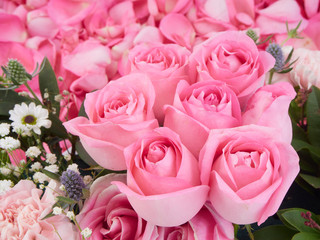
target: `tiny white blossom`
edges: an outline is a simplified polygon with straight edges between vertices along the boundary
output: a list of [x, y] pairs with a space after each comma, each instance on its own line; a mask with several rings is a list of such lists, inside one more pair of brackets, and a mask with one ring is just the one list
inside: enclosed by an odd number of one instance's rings
[[42, 183], [39, 187], [41, 188], [39, 189], [44, 189], [45, 187], [44, 183], [43, 185]]
[[25, 153], [27, 157], [33, 158], [38, 157], [41, 153], [40, 149], [37, 147], [35, 146], [31, 146], [33, 147], [29, 147], [26, 152], [27, 153]]
[[54, 96], [54, 100], [57, 102], [61, 102], [63, 100], [63, 96], [60, 94]]
[[21, 134], [23, 133], [27, 135], [32, 131], [37, 134], [40, 135], [41, 133], [40, 127], [50, 128], [51, 126], [51, 121], [47, 118], [49, 117], [49, 113], [47, 109], [42, 108], [42, 106], [38, 105], [36, 106], [33, 102], [28, 105], [24, 102], [20, 105], [15, 103], [14, 109], [9, 111], [10, 116], [9, 119], [13, 121], [12, 122], [11, 124], [16, 132]]
[[12, 171], [12, 170], [6, 167], [1, 167], [0, 169], [0, 173], [6, 176], [10, 174]]
[[11, 180], [0, 180], [0, 195], [3, 194], [12, 188], [14, 184], [13, 183]]
[[87, 175], [83, 177], [83, 180], [85, 185], [89, 184], [92, 180], [93, 179], [92, 176], [88, 175]]
[[56, 215], [60, 215], [62, 212], [62, 208], [60, 207], [54, 207], [53, 210], [53, 214]]
[[55, 164], [57, 160], [57, 159], [56, 155], [51, 153], [47, 153], [46, 156], [46, 162], [50, 164]]
[[0, 126], [0, 136], [4, 137], [5, 136], [9, 134], [10, 132], [10, 124], [6, 123], [1, 123]]
[[30, 171], [35, 172], [33, 171], [37, 171], [43, 168], [42, 167], [42, 166], [40, 162], [36, 162], [32, 164], [30, 170]]
[[53, 165], [46, 166], [44, 169], [53, 173], [58, 173], [59, 171], [59, 167], [57, 165], [53, 164]]
[[81, 234], [83, 237], [88, 238], [91, 236], [92, 232], [92, 230], [91, 229], [87, 227], [88, 228], [83, 229], [81, 233]]
[[71, 93], [69, 91], [65, 90], [63, 90], [63, 95], [69, 95]]
[[20, 147], [20, 141], [11, 137], [6, 137], [1, 139], [0, 140], [0, 148], [11, 151], [12, 150], [14, 150]]
[[21, 169], [17, 166], [15, 166], [13, 172], [13, 174], [17, 177], [19, 177], [21, 174]]
[[25, 97], [28, 97], [29, 95], [29, 93], [25, 91], [21, 91], [23, 92], [18, 92], [18, 95]]
[[62, 185], [58, 188], [62, 191], [65, 191], [65, 187], [66, 186]]
[[33, 176], [33, 180], [37, 183], [44, 183], [46, 181], [50, 182], [49, 181], [50, 179], [44, 174], [40, 172], [36, 172]]
[[63, 154], [63, 156], [66, 161], [70, 161], [71, 159], [71, 155], [67, 153], [65, 154]]
[[75, 163], [72, 164], [67, 167], [67, 170], [71, 170], [78, 173], [79, 175], [80, 173], [78, 167], [79, 166]]
[[75, 219], [75, 215], [73, 211], [68, 211], [66, 214], [66, 215], [70, 220], [74, 220]]
[[47, 92], [45, 92], [43, 96], [44, 96], [45, 99], [49, 98], [49, 93]]

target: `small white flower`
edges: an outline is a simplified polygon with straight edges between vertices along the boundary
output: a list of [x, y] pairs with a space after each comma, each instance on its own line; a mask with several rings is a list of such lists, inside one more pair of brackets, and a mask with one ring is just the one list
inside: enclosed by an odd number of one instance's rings
[[65, 187], [66, 186], [62, 185], [58, 188], [62, 191], [65, 191]]
[[6, 123], [1, 123], [0, 126], [0, 136], [4, 137], [5, 136], [9, 134], [10, 132], [10, 124]]
[[7, 167], [1, 167], [0, 169], [0, 173], [6, 176], [10, 174], [12, 171], [12, 170]]
[[88, 238], [91, 236], [92, 232], [92, 230], [91, 229], [87, 227], [88, 228], [83, 229], [81, 233], [81, 234], [83, 237]]
[[25, 91], [21, 91], [23, 92], [18, 92], [18, 95], [25, 97], [28, 97], [29, 95], [29, 93]]
[[13, 172], [13, 174], [17, 177], [19, 177], [21, 174], [21, 169], [17, 166], [15, 166]]
[[70, 94], [70, 92], [66, 90], [63, 90], [63, 95], [67, 95], [66, 96]]
[[27, 157], [33, 158], [38, 157], [41, 153], [40, 149], [38, 147], [34, 146], [30, 147], [29, 147], [25, 153]]
[[40, 127], [50, 128], [51, 126], [51, 122], [48, 118], [49, 114], [48, 110], [43, 108], [40, 105], [36, 106], [33, 102], [29, 104], [29, 106], [25, 103], [20, 104], [22, 105], [16, 104], [14, 108], [14, 109], [9, 111], [10, 117], [9, 119], [13, 121], [11, 124], [14, 128], [15, 131], [19, 131], [20, 128], [21, 133], [24, 133], [28, 135], [30, 131], [32, 131], [40, 135], [41, 133]]
[[47, 153], [46, 156], [46, 162], [50, 164], [55, 164], [57, 160], [57, 159], [56, 155], [51, 153]]
[[10, 180], [0, 180], [0, 195], [4, 194], [6, 192], [11, 189], [14, 185], [12, 181]]
[[42, 183], [39, 187], [41, 188], [39, 189], [44, 189], [45, 187], [44, 183], [43, 185]]
[[44, 96], [45, 99], [48, 99], [49, 97], [49, 93], [47, 92], [45, 92], [43, 96]]
[[0, 139], [0, 148], [11, 151], [16, 149], [20, 147], [20, 141], [11, 137], [7, 137]]
[[44, 169], [53, 173], [58, 173], [59, 171], [59, 167], [57, 165], [53, 164], [53, 165], [46, 166]]
[[53, 210], [53, 214], [56, 215], [60, 215], [62, 212], [63, 211], [61, 207], [54, 207]]
[[79, 175], [80, 173], [78, 167], [78, 165], [74, 163], [70, 165], [67, 167], [67, 170], [71, 170], [78, 173]]
[[66, 215], [70, 220], [74, 220], [75, 219], [75, 215], [73, 211], [68, 211], [66, 214]]
[[63, 154], [63, 156], [66, 161], [70, 161], [71, 159], [71, 155], [67, 153], [65, 154]]
[[92, 181], [93, 178], [89, 175], [85, 175], [87, 176], [84, 176], [83, 180], [86, 186], [88, 184]]
[[54, 100], [57, 102], [61, 102], [63, 100], [63, 96], [60, 94], [54, 96]]
[[42, 169], [42, 166], [40, 162], [36, 162], [32, 164], [30, 170], [30, 171], [34, 172], [39, 170]]
[[37, 183], [42, 183], [42, 184], [46, 181], [50, 182], [49, 181], [50, 179], [44, 174], [40, 172], [36, 172], [33, 176], [33, 180]]

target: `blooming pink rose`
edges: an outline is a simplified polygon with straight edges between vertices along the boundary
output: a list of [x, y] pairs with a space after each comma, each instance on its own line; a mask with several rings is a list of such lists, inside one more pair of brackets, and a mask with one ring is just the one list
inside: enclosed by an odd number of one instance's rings
[[177, 84], [182, 79], [189, 81], [188, 72], [188, 59], [190, 52], [185, 48], [175, 44], [150, 43], [148, 44], [140, 44], [131, 49], [126, 60], [125, 57], [119, 67], [119, 72], [123, 75], [133, 72], [142, 72], [147, 74], [151, 80], [156, 92], [156, 99], [154, 107], [155, 116], [161, 123], [164, 117], [163, 108], [164, 104], [172, 104]]
[[154, 116], [152, 109], [155, 97], [153, 86], [147, 76], [142, 74], [130, 74], [109, 83], [100, 90], [87, 94], [84, 104], [85, 110], [88, 116], [88, 119], [84, 117], [78, 117], [64, 123], [65, 128], [75, 135], [79, 136], [82, 144], [91, 157], [99, 164], [107, 169], [120, 170], [126, 169], [126, 166], [123, 154], [123, 149], [135, 141], [143, 134], [158, 126], [158, 124]]
[[145, 227], [145, 221], [139, 217], [135, 211], [132, 208], [126, 196], [118, 190], [116, 186], [111, 185], [111, 181], [115, 181], [126, 182], [126, 175], [114, 174], [111, 174], [101, 177], [94, 181], [94, 182], [90, 188], [90, 196], [86, 201], [78, 216], [76, 218], [82, 230], [87, 227], [92, 230], [92, 235], [87, 239], [90, 240], [116, 239], [129, 240], [137, 239], [142, 233]]
[[250, 99], [243, 114], [243, 125], [253, 124], [275, 128], [281, 133], [280, 136], [282, 140], [290, 144], [292, 139], [292, 127], [291, 120], [288, 113], [289, 106], [291, 101], [297, 95], [294, 89], [288, 82], [280, 82], [278, 83], [264, 86], [259, 89], [254, 94]]
[[196, 215], [206, 201], [208, 192], [208, 186], [201, 185], [200, 180], [200, 172], [197, 160], [181, 142], [178, 135], [170, 129], [164, 127], [155, 129], [151, 132], [147, 133], [124, 150], [127, 167], [127, 185], [120, 182], [115, 182], [121, 191], [127, 195], [129, 201], [139, 216], [146, 220], [152, 224], [162, 226], [176, 226], [186, 222]]
[[[21, 180], [17, 185], [2, 195], [0, 195], [0, 203], [1, 201], [0, 210], [1, 214], [0, 223], [0, 239], [15, 239], [28, 240], [32, 239], [51, 240], [69, 239], [74, 240], [78, 239], [74, 225], [63, 215], [56, 216], [43, 220], [41, 219], [50, 212], [55, 201], [55, 197], [50, 189], [46, 190], [45, 194], [41, 197], [43, 191], [37, 188], [33, 182], [28, 180]], [[59, 234], [60, 238], [56, 233], [55, 228]]]
[[185, 240], [206, 240], [211, 240], [215, 239], [224, 240], [229, 240], [234, 239], [234, 232], [233, 225], [229, 222], [220, 217], [213, 209], [210, 203], [206, 203], [198, 213], [193, 218], [183, 225], [171, 227], [161, 227], [157, 226], [147, 223], [145, 231], [141, 240], [174, 240], [178, 239]]
[[193, 77], [197, 77], [198, 81], [202, 81], [204, 77], [201, 76], [210, 75], [215, 80], [226, 82], [229, 87], [237, 94], [241, 105], [243, 107], [248, 99], [264, 82], [265, 75], [274, 65], [275, 59], [268, 53], [264, 51], [259, 51], [255, 43], [244, 32], [228, 31], [216, 35], [196, 47], [190, 58], [190, 73]]
[[207, 141], [200, 153], [201, 177], [203, 184], [209, 184], [210, 187], [209, 198], [215, 210], [225, 219], [237, 224], [250, 224], [256, 222], [260, 225], [270, 216], [276, 213], [287, 191], [297, 175], [299, 171], [299, 157], [291, 145], [285, 142], [279, 140], [278, 131], [274, 129], [255, 125], [249, 125], [230, 129], [221, 129], [211, 130]]
[[[168, 127], [178, 133], [184, 145], [197, 157], [207, 138], [210, 129], [235, 127], [241, 125], [241, 111], [238, 99], [233, 91], [227, 87], [225, 83], [212, 80], [199, 82], [191, 85], [184, 81], [181, 81], [178, 85], [173, 105], [166, 105], [165, 110], [165, 117], [164, 126]], [[195, 135], [197, 140], [195, 142]]]

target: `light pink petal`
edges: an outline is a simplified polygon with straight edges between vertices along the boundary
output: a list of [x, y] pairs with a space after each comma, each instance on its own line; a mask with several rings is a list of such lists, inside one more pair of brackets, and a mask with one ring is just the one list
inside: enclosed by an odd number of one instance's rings
[[309, 18], [314, 17], [312, 16], [316, 15], [317, 11], [319, 8], [320, 1], [318, 0], [304, 0], [304, 5], [306, 13], [308, 17]]
[[149, 196], [143, 196], [136, 193], [129, 188], [124, 184], [120, 182], [113, 182], [119, 189], [122, 192], [127, 195], [129, 201], [136, 212], [144, 219], [152, 224], [165, 227], [176, 226], [184, 223], [190, 220], [201, 209], [207, 198], [209, 187], [207, 186], [198, 186], [186, 189], [172, 193], [157, 195]]
[[207, 14], [213, 19], [225, 22], [229, 22], [229, 17], [228, 12], [227, 1], [225, 0], [218, 1], [214, 0], [206, 0], [204, 5], [204, 9]]
[[27, 34], [23, 23], [20, 19], [20, 18], [14, 15], [9, 14], [1, 12], [0, 13], [0, 26], [1, 32], [0, 37], [0, 41], [5, 42], [12, 42], [10, 41], [17, 42], [22, 42], [26, 40]]
[[134, 45], [145, 42], [158, 42], [162, 43], [163, 41], [163, 37], [160, 32], [158, 28], [151, 26], [144, 26], [136, 36], [133, 41]]
[[161, 20], [159, 28], [162, 34], [168, 39], [175, 43], [188, 48], [190, 49], [193, 44], [195, 37], [195, 32], [191, 23], [190, 22], [184, 15], [175, 13], [172, 13], [167, 15]]

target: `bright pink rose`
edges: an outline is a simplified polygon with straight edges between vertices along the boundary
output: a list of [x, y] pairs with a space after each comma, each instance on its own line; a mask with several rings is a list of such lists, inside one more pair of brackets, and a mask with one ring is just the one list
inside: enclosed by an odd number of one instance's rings
[[[207, 138], [210, 129], [235, 127], [241, 125], [241, 111], [239, 102], [237, 97], [231, 89], [227, 87], [225, 83], [212, 80], [199, 82], [191, 85], [184, 81], [181, 81], [178, 85], [173, 105], [166, 105], [164, 126], [168, 127], [178, 133], [184, 145], [197, 157]], [[197, 140], [195, 142], [195, 135]]]
[[75, 135], [79, 136], [82, 144], [91, 157], [99, 164], [107, 169], [120, 170], [126, 169], [126, 166], [123, 154], [123, 149], [135, 141], [143, 134], [158, 126], [152, 110], [155, 97], [154, 89], [149, 79], [144, 74], [130, 74], [109, 83], [100, 90], [87, 94], [84, 104], [85, 110], [89, 119], [82, 117], [78, 117], [69, 121], [64, 123], [65, 128]]
[[253, 124], [270, 127], [277, 129], [281, 133], [280, 135], [282, 140], [290, 144], [292, 139], [292, 127], [291, 120], [288, 113], [289, 106], [291, 101], [297, 95], [294, 89], [289, 83], [283, 82], [264, 86], [259, 89], [254, 94], [250, 99], [242, 116], [243, 120], [243, 125]]
[[[51, 240], [69, 239], [74, 240], [78, 239], [74, 225], [63, 215], [55, 216], [44, 220], [40, 220], [52, 210], [52, 206], [55, 202], [55, 197], [50, 189], [46, 189], [45, 194], [41, 197], [43, 191], [37, 188], [33, 182], [28, 180], [21, 180], [17, 185], [3, 195], [0, 195], [0, 203], [1, 201], [0, 210], [1, 214], [0, 221], [0, 239], [15, 239], [28, 240], [32, 239]], [[59, 232], [60, 237], [56, 234], [55, 229]]]
[[259, 51], [255, 43], [244, 32], [228, 31], [216, 35], [196, 47], [190, 58], [190, 74], [199, 81], [203, 80], [203, 76], [210, 75], [215, 80], [226, 82], [229, 87], [236, 93], [242, 106], [243, 106], [248, 99], [257, 89], [263, 85], [264, 81], [265, 75], [274, 65], [275, 59], [268, 53], [264, 51]]
[[140, 44], [131, 49], [126, 60], [125, 57], [120, 65], [119, 72], [123, 75], [133, 72], [140, 72], [145, 73], [149, 76], [156, 91], [156, 99], [154, 108], [155, 116], [161, 123], [164, 117], [163, 108], [164, 104], [172, 104], [177, 84], [182, 79], [189, 81], [188, 72], [188, 59], [190, 52], [185, 48], [175, 44], [150, 43], [148, 44]]
[[92, 235], [88, 240], [118, 239], [129, 240], [137, 239], [142, 233], [145, 227], [145, 221], [139, 217], [135, 211], [132, 208], [126, 196], [118, 190], [116, 186], [111, 185], [111, 181], [115, 181], [126, 182], [126, 175], [114, 174], [110, 174], [105, 176], [101, 177], [94, 181], [94, 182], [90, 188], [90, 196], [86, 201], [82, 209], [77, 217], [77, 220], [82, 230], [87, 227], [92, 229]]
[[260, 225], [270, 216], [276, 213], [287, 191], [297, 175], [299, 171], [299, 157], [291, 145], [285, 142], [279, 140], [279, 133], [276, 129], [253, 125], [249, 125], [236, 128], [211, 130], [207, 141], [200, 153], [201, 177], [203, 184], [209, 184], [210, 187], [209, 198], [215, 210], [225, 219], [237, 224], [250, 224], [256, 222]]
[[120, 182], [115, 182], [121, 192], [125, 193], [138, 215], [152, 224], [162, 226], [176, 226], [186, 222], [196, 215], [206, 201], [208, 192], [208, 186], [201, 185], [200, 180], [200, 172], [197, 160], [181, 142], [178, 135], [170, 129], [164, 127], [155, 129], [145, 135], [137, 141], [126, 148], [124, 152], [127, 166], [127, 185]]
[[147, 223], [146, 229], [141, 240], [174, 240], [178, 239], [185, 240], [212, 240], [216, 239], [223, 240], [229, 240], [234, 239], [234, 232], [233, 225], [229, 222], [220, 217], [213, 209], [210, 203], [206, 203], [198, 213], [193, 218], [183, 225], [171, 227], [161, 227], [157, 226]]

